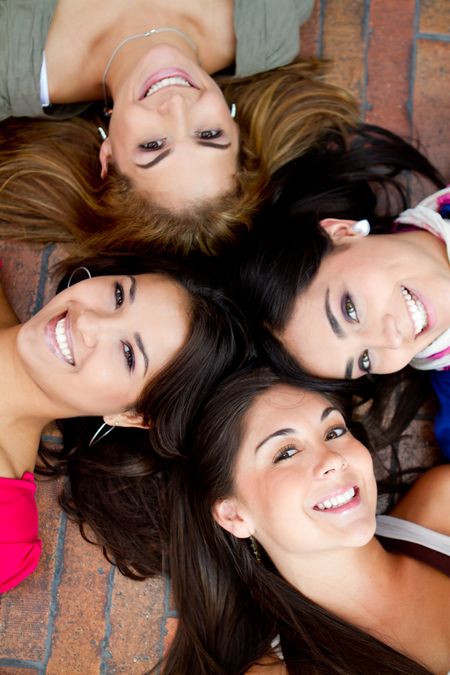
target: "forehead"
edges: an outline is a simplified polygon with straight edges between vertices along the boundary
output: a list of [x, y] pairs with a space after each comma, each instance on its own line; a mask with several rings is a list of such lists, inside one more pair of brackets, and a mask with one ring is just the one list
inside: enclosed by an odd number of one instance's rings
[[323, 396], [287, 385], [276, 385], [257, 398], [247, 412], [243, 422], [243, 444], [258, 442], [257, 438], [263, 438], [285, 426], [300, 428], [303, 425], [319, 424], [322, 411], [331, 405]]

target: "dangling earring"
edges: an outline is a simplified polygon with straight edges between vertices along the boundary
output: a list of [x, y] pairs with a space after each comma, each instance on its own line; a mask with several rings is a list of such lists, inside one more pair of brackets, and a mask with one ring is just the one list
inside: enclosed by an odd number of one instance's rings
[[[113, 431], [116, 426], [118, 426], [118, 422], [116, 421], [113, 426], [109, 426], [106, 422], [103, 422], [94, 434], [91, 439], [89, 443], [89, 447], [93, 446], [99, 442], [104, 438], [112, 431]], [[103, 428], [108, 426], [108, 429], [102, 433]]]
[[368, 236], [370, 232], [370, 224], [368, 220], [366, 219], [362, 219], [364, 220], [360, 220], [353, 224], [352, 229], [353, 232], [357, 234], [361, 234], [363, 236]]
[[230, 107], [230, 114], [233, 119], [236, 118], [237, 111], [236, 104], [234, 103], [232, 103]]
[[67, 288], [69, 288], [70, 287], [72, 282], [75, 275], [76, 274], [81, 270], [85, 272], [87, 276], [87, 278], [91, 279], [93, 277], [92, 276], [88, 268], [84, 266], [80, 266], [73, 270], [71, 274], [67, 283]]
[[107, 139], [107, 134], [103, 127], [99, 126], [97, 129], [101, 139], [103, 141]]
[[260, 563], [261, 561], [261, 557], [258, 545], [256, 539], [251, 535], [250, 534], [249, 540], [252, 553], [257, 562]]

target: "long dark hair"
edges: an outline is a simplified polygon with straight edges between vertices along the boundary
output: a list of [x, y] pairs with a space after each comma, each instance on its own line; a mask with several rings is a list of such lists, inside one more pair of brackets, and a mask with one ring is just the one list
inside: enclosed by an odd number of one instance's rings
[[163, 460], [152, 449], [157, 447], [160, 454], [169, 457], [180, 453], [190, 420], [218, 379], [232, 371], [245, 358], [250, 347], [243, 321], [235, 307], [218, 288], [214, 288], [206, 274], [178, 261], [158, 258], [123, 256], [115, 259], [104, 258], [73, 261], [68, 271], [81, 263], [90, 270], [91, 275], [159, 273], [169, 277], [186, 290], [189, 299], [190, 330], [185, 344], [168, 365], [147, 384], [135, 404], [135, 409], [151, 426], [149, 430], [117, 428], [101, 441], [89, 448], [89, 441], [104, 420], [94, 417], [66, 420], [61, 423], [65, 448], [60, 452], [41, 447], [40, 456], [44, 465], [39, 471], [48, 475], [66, 475], [60, 498], [63, 508], [80, 526], [83, 535], [89, 540], [89, 528], [109, 559], [117, 564], [121, 572], [134, 578], [143, 578], [164, 568], [163, 532], [165, 528], [163, 510], [158, 501]]
[[[441, 188], [445, 184], [439, 173], [421, 152], [392, 132], [372, 125], [363, 125], [355, 130], [349, 143], [331, 133], [325, 143], [281, 168], [273, 178], [273, 197], [256, 222], [241, 256], [240, 276], [241, 280], [237, 294], [251, 325], [259, 347], [276, 367], [300, 368], [284, 352], [284, 348], [276, 336], [284, 329], [292, 313], [296, 297], [307, 289], [315, 277], [323, 260], [334, 248], [333, 242], [318, 222], [325, 217], [356, 219], [368, 218], [375, 233], [391, 231], [393, 217], [410, 205], [409, 186], [414, 179], [417, 192], [418, 181]], [[430, 390], [427, 375], [406, 367], [401, 374], [378, 377], [351, 385], [341, 382], [341, 386], [348, 389], [353, 385], [356, 392], [364, 391], [364, 398], [373, 398], [374, 402], [366, 422], [373, 425], [380, 421], [379, 410], [386, 407], [387, 395], [397, 390], [406, 392], [399, 402], [394, 425], [385, 430], [384, 444], [400, 434]], [[339, 381], [327, 381], [335, 389]], [[402, 382], [402, 387], [396, 387], [395, 382]]]
[[[375, 672], [380, 675], [425, 675], [426, 669], [390, 647], [311, 601], [281, 577], [261, 548], [261, 561], [256, 560], [247, 541], [235, 538], [216, 524], [212, 514], [212, 506], [216, 501], [233, 494], [233, 476], [236, 457], [241, 442], [245, 415], [258, 396], [279, 383], [304, 387], [303, 380], [281, 377], [264, 368], [235, 374], [217, 390], [207, 404], [200, 421], [194, 430], [188, 456], [172, 468], [167, 496], [170, 515], [170, 566], [175, 604], [179, 613], [178, 628], [164, 663], [163, 675], [190, 673], [198, 675], [240, 675], [271, 651], [271, 643], [278, 634], [289, 674], [362, 674]], [[333, 397], [333, 403], [339, 405], [339, 401]], [[315, 391], [309, 382], [308, 390]]]

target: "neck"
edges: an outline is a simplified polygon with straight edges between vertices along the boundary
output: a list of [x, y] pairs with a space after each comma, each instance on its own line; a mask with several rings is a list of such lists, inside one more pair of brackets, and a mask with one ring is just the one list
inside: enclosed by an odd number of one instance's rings
[[278, 564], [274, 561], [281, 574], [285, 578], [305, 596], [345, 620], [369, 631], [368, 621], [375, 626], [382, 625], [385, 601], [394, 580], [398, 583], [396, 572], [398, 559], [384, 549], [374, 536], [365, 546], [324, 552], [319, 555], [303, 556]]

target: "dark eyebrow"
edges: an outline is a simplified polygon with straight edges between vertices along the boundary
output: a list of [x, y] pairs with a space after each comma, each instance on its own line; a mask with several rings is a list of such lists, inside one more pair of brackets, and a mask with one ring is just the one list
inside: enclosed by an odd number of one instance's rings
[[266, 443], [270, 440], [276, 437], [281, 436], [285, 436], [289, 434], [295, 433], [295, 430], [291, 428], [284, 428], [286, 429], [281, 429], [271, 434], [263, 440], [257, 445], [255, 449], [255, 453]]
[[197, 144], [202, 146], [206, 146], [219, 149], [227, 149], [231, 146], [231, 142], [225, 144], [217, 143], [210, 141], [198, 139], [196, 142]]
[[330, 293], [329, 287], [327, 289], [325, 299], [325, 310], [327, 318], [332, 329], [336, 336], [341, 339], [346, 337], [345, 333], [341, 327], [331, 309], [329, 301]]
[[148, 163], [144, 164], [135, 163], [138, 168], [147, 169], [153, 167], [164, 159], [169, 155], [170, 155], [172, 151], [173, 150], [169, 149], [161, 153], [154, 159]]
[[133, 303], [135, 299], [136, 291], [136, 278], [132, 275], [128, 275], [129, 278], [131, 282], [130, 288], [129, 290], [130, 302]]
[[330, 414], [334, 412], [338, 412], [340, 415], [343, 412], [336, 407], [334, 406], [330, 406], [326, 408], [322, 412], [320, 420], [322, 423]]
[[344, 379], [352, 379], [352, 375], [354, 360], [351, 356], [347, 362], [345, 372]]
[[147, 371], [149, 363], [149, 359], [147, 354], [141, 337], [139, 333], [135, 333], [134, 336], [139, 349], [141, 351], [144, 361], [145, 368], [144, 373], [146, 375]]

